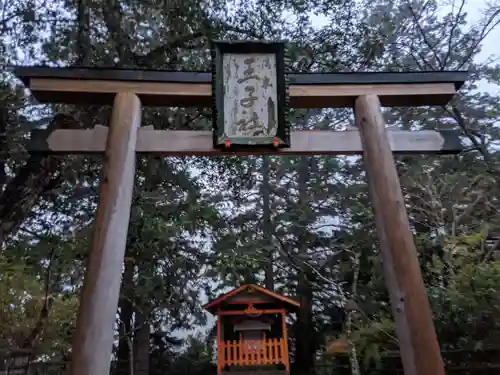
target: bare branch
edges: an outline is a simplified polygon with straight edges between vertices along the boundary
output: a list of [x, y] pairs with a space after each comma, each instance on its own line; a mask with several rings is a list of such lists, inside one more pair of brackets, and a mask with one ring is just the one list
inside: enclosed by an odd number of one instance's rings
[[[431, 52], [434, 56], [440, 67], [444, 66], [438, 55], [436, 51], [436, 45], [434, 45], [429, 41], [427, 36], [425, 32], [420, 24], [420, 21], [421, 15], [418, 15], [410, 4], [408, 4], [408, 9], [409, 9], [411, 13], [416, 27], [422, 37], [425, 44], [427, 45]], [[425, 61], [427, 60], [422, 60]]]
[[450, 58], [451, 52], [453, 48], [453, 43], [454, 33], [458, 25], [460, 17], [463, 15], [463, 9], [466, 3], [466, 0], [461, 0], [461, 2], [458, 10], [454, 18], [453, 24], [451, 26], [449, 34], [448, 43], [448, 50], [443, 60], [443, 64], [440, 69], [444, 70], [445, 69], [449, 58]]

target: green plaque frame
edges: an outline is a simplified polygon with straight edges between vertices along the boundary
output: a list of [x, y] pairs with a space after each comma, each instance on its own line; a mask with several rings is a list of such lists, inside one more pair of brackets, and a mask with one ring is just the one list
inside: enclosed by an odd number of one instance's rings
[[[226, 41], [213, 41], [212, 46], [212, 92], [213, 103], [212, 107], [213, 125], [213, 144], [214, 148], [231, 151], [253, 148], [290, 148], [290, 128], [288, 116], [289, 98], [287, 78], [285, 72], [284, 58], [285, 54], [285, 42]], [[226, 86], [227, 76], [224, 66], [224, 56], [230, 54], [237, 55], [241, 58], [247, 55], [250, 60], [254, 56], [266, 54], [273, 56], [275, 62], [274, 71], [275, 81], [271, 79], [272, 83], [267, 87], [275, 86], [268, 98], [262, 97], [261, 99], [267, 101], [267, 118], [253, 122], [262, 125], [255, 135], [241, 135], [228, 132], [225, 116], [226, 111], [225, 104], [228, 94]], [[244, 86], [246, 81], [254, 78], [253, 82], [261, 81], [261, 77], [257, 76], [259, 72], [258, 68], [250, 68], [253, 75], [234, 80], [242, 87], [242, 91], [251, 96], [255, 91], [254, 86]], [[245, 119], [240, 120], [235, 124], [247, 121], [247, 125], [252, 121], [249, 113]], [[240, 104], [249, 98], [243, 97], [242, 99], [234, 98], [235, 101], [239, 100]], [[250, 107], [251, 114], [257, 115], [254, 107]], [[232, 62], [237, 71], [238, 63]], [[276, 114], [269, 114], [275, 110]], [[243, 113], [248, 113], [244, 108]], [[271, 130], [275, 133], [270, 135]], [[260, 112], [264, 113], [262, 107]], [[267, 135], [264, 130], [268, 131]]]

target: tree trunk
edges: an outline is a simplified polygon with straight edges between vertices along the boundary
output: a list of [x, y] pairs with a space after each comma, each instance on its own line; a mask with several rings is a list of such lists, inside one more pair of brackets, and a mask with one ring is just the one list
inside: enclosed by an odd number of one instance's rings
[[130, 375], [130, 364], [131, 360], [130, 355], [130, 344], [132, 329], [131, 323], [133, 312], [133, 306], [129, 298], [125, 298], [123, 291], [133, 289], [132, 285], [133, 281], [134, 267], [133, 263], [129, 262], [125, 262], [125, 268], [122, 286], [122, 294], [119, 301], [120, 315], [120, 320], [121, 322], [119, 331], [120, 333], [120, 337], [118, 346], [116, 374], [119, 375]]
[[[29, 156], [28, 160], [19, 170], [15, 176], [6, 183], [3, 191], [0, 197], [0, 244], [2, 244], [8, 236], [18, 230], [21, 225], [26, 218], [33, 207], [43, 195], [57, 187], [62, 180], [63, 174], [62, 169], [64, 165], [61, 156], [43, 156], [34, 154]], [[57, 114], [46, 129], [47, 134], [56, 129], [63, 129], [82, 128], [71, 116], [62, 114]]]
[[[297, 314], [297, 320], [295, 328], [295, 371], [297, 375], [309, 375], [315, 373], [314, 366], [314, 351], [312, 309], [313, 289], [310, 281], [311, 273], [307, 265], [304, 265], [299, 277], [297, 292], [300, 304], [300, 308]], [[299, 197], [299, 203], [302, 204], [307, 201], [307, 182], [309, 179], [309, 157], [301, 157], [299, 163], [299, 179], [298, 183]], [[300, 253], [306, 253], [308, 244], [306, 242], [305, 236], [308, 218], [306, 212], [302, 212], [296, 230], [298, 234], [298, 245]]]
[[295, 373], [298, 375], [310, 375], [315, 373], [314, 368], [313, 326], [312, 317], [312, 299], [313, 295], [312, 286], [308, 280], [306, 274], [306, 270], [304, 270], [300, 278], [297, 292], [300, 304], [300, 308], [297, 314], [297, 320], [295, 330]]
[[150, 339], [150, 327], [147, 314], [144, 312], [140, 312], [136, 311], [136, 322], [135, 320], [136, 327], [135, 338], [134, 342], [135, 350], [135, 367], [134, 375], [149, 375], [149, 367]]
[[[149, 302], [141, 292], [139, 292], [136, 300], [135, 319], [134, 352], [134, 375], [149, 375], [150, 353], [150, 331], [149, 316], [148, 312], [150, 308]], [[152, 265], [142, 262], [141, 262], [138, 268], [138, 290], [140, 291], [144, 290], [145, 282], [149, 269]]]
[[89, 32], [89, 26], [90, 20], [88, 8], [88, 4], [86, 4], [86, 0], [77, 0], [77, 8], [78, 30], [77, 41], [76, 45], [77, 53], [77, 57], [76, 66], [86, 66], [90, 65], [90, 56], [91, 44]]
[[263, 162], [262, 169], [263, 181], [261, 186], [261, 190], [263, 205], [262, 232], [263, 230], [265, 248], [267, 252], [268, 260], [265, 271], [265, 282], [266, 288], [272, 291], [274, 290], [274, 269], [273, 271], [274, 253], [272, 243], [271, 210], [270, 191], [269, 160], [269, 156], [263, 156]]
[[[351, 375], [361, 375], [358, 359], [356, 347], [352, 335], [352, 330], [353, 320], [357, 311], [355, 308], [351, 308], [347, 313], [347, 321], [346, 326], [348, 346], [348, 352], [351, 371]], [[356, 253], [354, 261], [354, 274], [352, 287], [351, 292], [351, 298], [352, 300], [356, 299], [358, 276], [359, 278], [360, 264], [360, 254]]]

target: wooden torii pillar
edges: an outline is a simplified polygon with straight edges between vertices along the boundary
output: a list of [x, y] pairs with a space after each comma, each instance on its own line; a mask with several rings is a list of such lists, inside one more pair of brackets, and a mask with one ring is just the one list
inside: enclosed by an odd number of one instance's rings
[[[185, 106], [208, 107], [213, 103], [211, 73], [199, 73], [89, 68], [18, 67], [14, 71], [40, 103], [90, 104], [113, 105], [110, 127], [99, 127], [88, 130], [56, 130], [51, 133], [33, 132], [29, 151], [47, 154], [105, 154], [101, 192], [94, 235], [74, 338], [72, 375], [101, 375], [109, 373], [115, 320], [118, 303], [122, 266], [124, 256], [135, 170], [135, 153], [147, 153], [165, 156], [196, 155], [214, 156], [228, 154], [213, 147], [212, 132], [196, 131], [174, 131], [140, 128], [141, 106]], [[321, 131], [315, 132], [299, 131], [291, 133], [291, 148], [262, 151], [249, 149], [235, 154], [316, 155], [338, 155], [363, 154], [375, 212], [386, 281], [389, 291], [404, 368], [407, 375], [444, 375], [444, 369], [401, 190], [392, 154], [457, 153], [462, 150], [458, 135], [449, 131], [386, 131], [380, 107], [445, 105], [467, 78], [467, 72], [423, 72], [419, 73], [362, 73], [290, 74], [290, 106], [297, 108], [330, 108], [353, 107], [359, 131]]]

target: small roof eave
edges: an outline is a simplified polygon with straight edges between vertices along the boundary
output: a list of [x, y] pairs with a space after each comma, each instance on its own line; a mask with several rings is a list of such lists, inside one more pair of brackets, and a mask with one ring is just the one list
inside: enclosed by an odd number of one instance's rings
[[279, 294], [257, 285], [253, 284], [245, 284], [229, 292], [224, 294], [209, 302], [202, 306], [212, 314], [216, 312], [218, 306], [229, 298], [240, 293], [249, 288], [252, 288], [275, 299], [283, 302], [294, 309], [299, 308], [300, 304], [292, 299]]

